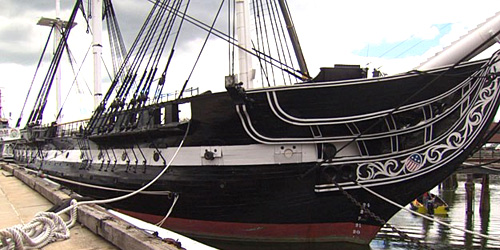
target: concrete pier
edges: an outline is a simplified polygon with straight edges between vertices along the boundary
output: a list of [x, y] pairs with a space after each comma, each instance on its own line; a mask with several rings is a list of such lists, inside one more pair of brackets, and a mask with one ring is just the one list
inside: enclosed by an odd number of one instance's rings
[[[24, 224], [32, 220], [37, 213], [45, 211], [52, 207], [53, 204], [19, 180], [12, 174], [1, 169], [0, 174], [0, 229], [11, 227], [20, 224]], [[77, 223], [71, 230], [71, 240], [59, 241], [48, 245], [43, 248], [47, 250], [84, 249], [118, 249], [114, 245], [108, 242], [101, 237], [94, 234], [82, 225]]]
[[[95, 205], [83, 205], [78, 207], [78, 222], [71, 230], [71, 236], [69, 240], [53, 242], [42, 249], [156, 249], [177, 250], [183, 248], [171, 243], [173, 241], [164, 241], [160, 238], [150, 235], [115, 216], [112, 215], [103, 208]], [[21, 168], [6, 164], [0, 163], [1, 170], [0, 171], [0, 229], [4, 229], [9, 227], [28, 222], [33, 219], [36, 213], [46, 211], [55, 204], [60, 204], [63, 200], [71, 198], [57, 186], [53, 185], [39, 177], [29, 174]]]

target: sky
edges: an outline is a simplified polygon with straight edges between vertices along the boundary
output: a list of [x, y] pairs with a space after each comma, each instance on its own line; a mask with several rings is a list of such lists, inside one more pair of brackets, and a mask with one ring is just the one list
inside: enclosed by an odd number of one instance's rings
[[[422, 0], [410, 4], [406, 1], [386, 0], [375, 1], [369, 0], [337, 1], [325, 0], [287, 0], [311, 76], [317, 75], [320, 67], [330, 67], [336, 64], [358, 64], [364, 67], [377, 68], [388, 74], [395, 74], [411, 70], [500, 10], [500, 5], [497, 0], [482, 0], [470, 1], [442, 0], [438, 1]], [[12, 126], [19, 116], [35, 72], [36, 66], [50, 29], [35, 24], [42, 17], [55, 17], [55, 0], [2, 0], [0, 11], [0, 86], [2, 101], [2, 116], [12, 118]], [[85, 20], [79, 15], [76, 26], [72, 32], [69, 45], [78, 62], [75, 71], [79, 71], [76, 83], [73, 84], [75, 78], [69, 65], [63, 66], [63, 98], [66, 110], [63, 121], [89, 117], [93, 109], [92, 94], [91, 57], [87, 53], [91, 41]], [[215, 39], [210, 39], [203, 57], [192, 78], [188, 87], [199, 87], [201, 92], [207, 90], [224, 91], [224, 77], [227, 73], [227, 63], [222, 59], [227, 53], [227, 45]], [[122, 0], [113, 2], [127, 46], [131, 44], [151, 6], [147, 0]], [[171, 81], [183, 83], [191, 66], [186, 67], [188, 60], [194, 57], [204, 39], [204, 34], [196, 35], [196, 28], [188, 26], [183, 41], [179, 45], [177, 56], [182, 63], [173, 70], [183, 76]], [[192, 0], [188, 13], [192, 16], [207, 22], [211, 21], [220, 1], [216, 0]], [[50, 61], [50, 54], [47, 53], [35, 81], [31, 95], [31, 99], [35, 97]], [[61, 0], [61, 19], [67, 19], [74, 1]], [[55, 102], [49, 102], [47, 109], [48, 113], [45, 117], [48, 123], [55, 115]], [[107, 45], [103, 44], [104, 60], [108, 68], [111, 68]], [[28, 117], [34, 101], [28, 100], [23, 116]], [[105, 90], [110, 80], [105, 72], [103, 78]], [[224, 22], [220, 22], [217, 27], [224, 27]], [[178, 85], [169, 90], [181, 89]], [[52, 94], [49, 101], [55, 98]], [[86, 57], [85, 63], [80, 62]]]

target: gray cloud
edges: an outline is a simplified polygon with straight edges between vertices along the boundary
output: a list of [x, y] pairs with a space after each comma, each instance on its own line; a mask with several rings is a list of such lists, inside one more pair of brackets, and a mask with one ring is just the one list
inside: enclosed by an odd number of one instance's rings
[[25, 24], [15, 24], [17, 25], [12, 25], [8, 26], [0, 31], [0, 41], [5, 41], [7, 40], [15, 43], [24, 41], [29, 40], [29, 34], [32, 30], [32, 29], [31, 25]]
[[[36, 20], [42, 15], [49, 17], [55, 13], [55, 5], [53, 1], [46, 0], [44, 1], [39, 0], [35, 1], [27, 0], [6, 0], [1, 4], [6, 7], [0, 9], [0, 16], [9, 20], [8, 25], [0, 26], [0, 63], [18, 63], [24, 65], [33, 65], [37, 62], [41, 48], [45, 42], [46, 36], [42, 37], [33, 35], [41, 32], [36, 25]], [[120, 27], [128, 49], [130, 47], [150, 10], [153, 4], [147, 0], [121, 0], [113, 2]], [[187, 11], [189, 15], [207, 24], [211, 24], [222, 0], [205, 0], [197, 2], [192, 1]], [[206, 36], [206, 32], [186, 22], [181, 33], [180, 39], [177, 44], [178, 50], [187, 50], [187, 42], [195, 39], [204, 39]], [[227, 6], [224, 6], [216, 24], [216, 28], [224, 32], [227, 30]], [[61, 7], [62, 19], [66, 18], [68, 12], [73, 8], [74, 1], [61, 1]], [[88, 12], [88, 3], [84, 0], [84, 7], [86, 12]], [[79, 23], [79, 25], [87, 25], [84, 23]]]
[[[36, 22], [41, 13], [53, 12], [55, 16], [55, 5], [53, 1], [10, 0], [4, 0], [0, 12], [0, 17], [7, 21], [4, 25], [0, 26], [0, 63], [15, 63], [23, 65], [35, 65], [40, 55], [40, 48], [46, 40], [38, 41], [37, 30]], [[73, 3], [70, 1], [61, 1], [61, 12], [71, 9]], [[48, 36], [49, 29], [45, 32]]]
[[0, 30], [0, 63], [10, 63], [31, 64], [32, 59], [38, 57], [36, 50], [31, 50], [31, 48], [27, 48], [27, 44], [31, 39], [30, 35], [34, 28], [26, 23], [22, 23], [14, 22]]
[[[37, 1], [29, 0], [3, 0], [2, 7], [0, 11], [0, 15], [10, 17], [14, 17], [26, 14], [26, 13], [30, 13], [34, 11], [54, 11], [55, 14], [55, 5], [54, 1], [50, 1], [44, 0], [46, 1], [35, 0]], [[71, 9], [74, 5], [73, 1], [61, 1], [61, 12], [67, 9]]]
[[[1, 51], [0, 62], [1, 63], [15, 63], [23, 65], [32, 65], [36, 64], [40, 57], [39, 53], [26, 51], [13, 51], [3, 50], [5, 51]], [[50, 60], [46, 58], [43, 60], [47, 61]]]
[[[126, 0], [122, 1], [115, 1], [114, 4], [120, 27], [128, 48], [135, 39], [138, 32], [142, 26], [153, 5], [153, 4], [146, 0], [141, 1]], [[221, 1], [222, 0], [206, 0], [199, 3], [191, 3], [188, 9], [187, 14], [207, 24], [211, 24]], [[207, 34], [199, 28], [186, 22], [183, 26], [183, 30], [181, 34], [182, 41], [178, 42], [179, 49], [183, 49], [183, 42], [184, 42], [199, 38], [204, 38]], [[224, 7], [218, 19], [216, 29], [225, 30], [227, 26], [226, 18], [227, 16], [227, 8]], [[180, 8], [184, 9], [185, 5]]]

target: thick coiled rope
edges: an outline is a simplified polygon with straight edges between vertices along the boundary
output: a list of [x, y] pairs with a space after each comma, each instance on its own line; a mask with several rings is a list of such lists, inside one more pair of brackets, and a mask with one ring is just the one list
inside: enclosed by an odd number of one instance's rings
[[[22, 225], [17, 225], [6, 229], [0, 230], [1, 248], [2, 250], [19, 249], [24, 249], [41, 248], [50, 243], [59, 240], [65, 240], [70, 237], [70, 233], [69, 229], [76, 223], [77, 213], [76, 206], [70, 211], [70, 219], [65, 222], [58, 214], [51, 212], [41, 212], [36, 214], [33, 220], [26, 224]], [[72, 201], [73, 204], [76, 201]]]

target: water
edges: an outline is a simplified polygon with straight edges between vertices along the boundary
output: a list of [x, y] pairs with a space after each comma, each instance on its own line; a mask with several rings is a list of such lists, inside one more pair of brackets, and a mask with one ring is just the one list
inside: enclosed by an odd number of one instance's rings
[[[479, 179], [475, 179], [474, 206], [474, 213], [470, 216], [466, 216], [466, 203], [465, 180], [459, 180], [458, 187], [455, 191], [445, 191], [435, 188], [432, 192], [441, 196], [448, 204], [450, 208], [448, 216], [433, 216], [435, 218], [459, 228], [462, 228], [488, 235], [494, 238], [500, 239], [500, 209], [497, 208], [500, 204], [500, 176], [492, 176], [490, 178], [490, 212], [485, 214], [481, 215], [479, 211], [479, 206], [482, 186]], [[388, 222], [409, 235], [418, 239], [432, 249], [500, 249], [500, 241], [487, 240], [479, 237], [470, 235], [456, 229], [450, 228], [414, 215], [406, 211], [400, 211]], [[374, 250], [383, 249], [421, 249], [418, 245], [402, 240], [396, 233], [389, 229], [384, 228], [370, 244], [370, 248]]]

